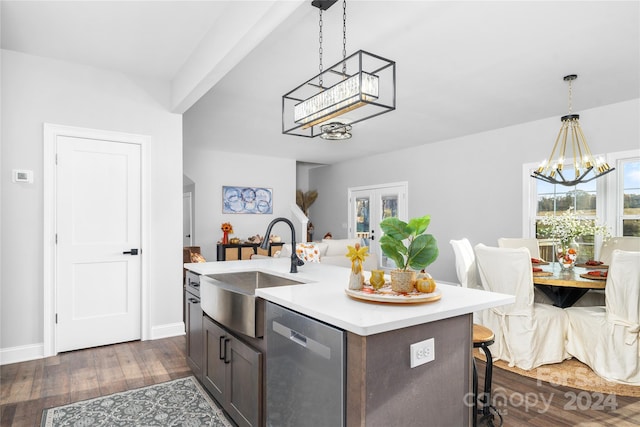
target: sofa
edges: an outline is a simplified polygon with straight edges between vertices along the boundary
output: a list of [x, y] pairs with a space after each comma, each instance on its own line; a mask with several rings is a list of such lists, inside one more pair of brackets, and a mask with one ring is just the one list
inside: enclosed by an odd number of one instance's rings
[[[346, 257], [348, 250], [347, 246], [354, 246], [363, 242], [358, 238], [352, 239], [323, 239], [319, 242], [305, 242], [296, 244], [298, 256], [306, 263], [317, 262], [351, 268], [351, 260]], [[372, 255], [366, 257], [363, 266], [364, 271], [370, 271], [378, 268], [377, 263], [377, 259]], [[273, 254], [273, 257], [283, 258], [289, 258], [291, 255], [291, 243], [283, 245], [281, 250]], [[265, 257], [258, 255], [253, 255], [252, 259]]]

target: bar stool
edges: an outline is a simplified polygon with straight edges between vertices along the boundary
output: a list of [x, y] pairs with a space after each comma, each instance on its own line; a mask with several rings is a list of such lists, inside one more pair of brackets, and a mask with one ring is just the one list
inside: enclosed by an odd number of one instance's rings
[[[493, 426], [493, 420], [494, 416], [492, 410], [497, 414], [500, 420], [500, 426], [502, 426], [502, 418], [495, 408], [491, 406], [491, 387], [493, 362], [492, 355], [488, 347], [494, 343], [494, 334], [492, 330], [482, 325], [473, 323], [473, 348], [480, 348], [484, 352], [486, 359], [486, 364], [484, 380], [484, 390], [482, 396], [478, 398], [478, 377], [475, 359], [473, 357], [473, 387], [474, 393], [473, 422], [473, 426], [476, 427], [478, 422], [478, 414], [482, 414], [481, 421], [486, 420], [489, 426]], [[482, 402], [482, 408], [478, 410], [478, 400]]]

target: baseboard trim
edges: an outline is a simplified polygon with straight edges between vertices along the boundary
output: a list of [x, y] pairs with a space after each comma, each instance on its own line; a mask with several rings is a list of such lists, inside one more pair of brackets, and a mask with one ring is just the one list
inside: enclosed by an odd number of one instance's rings
[[[9, 364], [29, 361], [44, 358], [44, 343], [33, 344], [8, 348], [0, 349], [0, 366]], [[177, 323], [162, 325], [153, 327], [151, 331], [151, 340], [166, 338], [177, 336], [185, 335], [185, 326], [184, 322], [177, 322]]]
[[175, 323], [156, 326], [152, 327], [151, 332], [151, 340], [153, 340], [172, 337], [176, 336], [185, 335], [185, 326], [184, 322], [179, 322]]
[[38, 344], [33, 344], [8, 348], [0, 349], [0, 365], [4, 365], [44, 358], [44, 343], [36, 343]]

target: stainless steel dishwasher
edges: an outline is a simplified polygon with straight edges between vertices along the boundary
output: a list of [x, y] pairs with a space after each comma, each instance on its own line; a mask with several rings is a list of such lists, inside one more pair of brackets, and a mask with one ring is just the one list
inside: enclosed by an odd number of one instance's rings
[[266, 371], [266, 427], [337, 427], [345, 425], [345, 337], [344, 331], [275, 304], [268, 302], [266, 309], [266, 330], [267, 348]]

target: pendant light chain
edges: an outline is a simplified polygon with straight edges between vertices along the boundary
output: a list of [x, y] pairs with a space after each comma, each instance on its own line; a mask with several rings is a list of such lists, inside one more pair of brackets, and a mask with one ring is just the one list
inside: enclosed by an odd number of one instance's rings
[[323, 39], [323, 33], [322, 31], [323, 29], [322, 10], [323, 9], [319, 8], [319, 73], [319, 85], [321, 89], [323, 85], [323, 62], [322, 64], [323, 49], [322, 45]]
[[343, 56], [343, 70], [342, 68], [343, 75], [346, 75], [346, 0], [344, 0], [343, 3]]
[[569, 115], [573, 114], [572, 113], [572, 83], [573, 79], [569, 79], [568, 101], [568, 105]]

